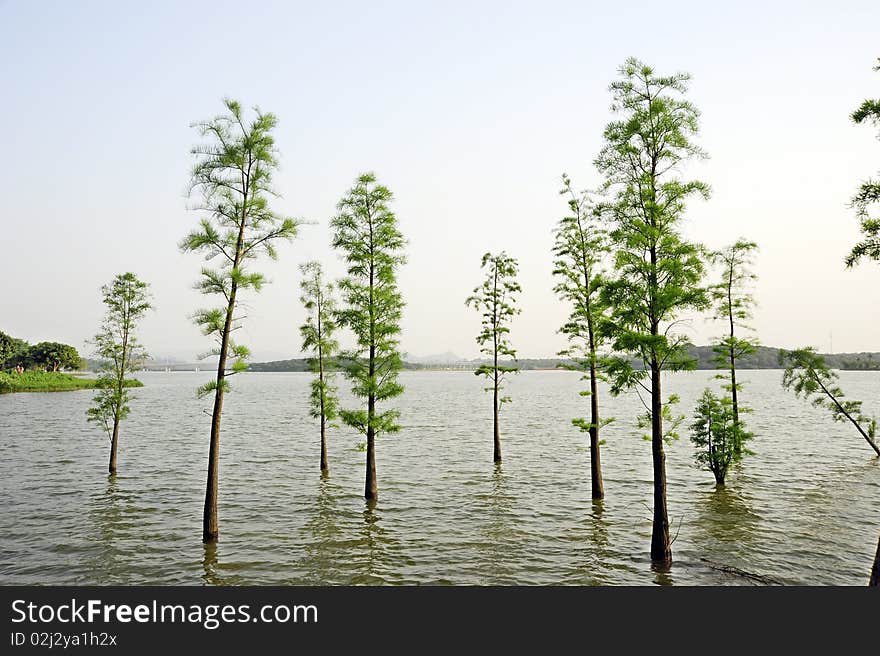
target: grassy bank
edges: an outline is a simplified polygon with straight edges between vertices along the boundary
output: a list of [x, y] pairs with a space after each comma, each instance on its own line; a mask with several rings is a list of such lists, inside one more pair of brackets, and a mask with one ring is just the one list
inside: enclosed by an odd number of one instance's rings
[[[59, 372], [27, 371], [23, 373], [7, 372], [0, 372], [0, 394], [19, 392], [47, 392], [68, 391], [99, 388], [100, 384], [98, 378], [88, 378]], [[144, 385], [137, 380], [129, 380], [127, 387], [140, 387]]]

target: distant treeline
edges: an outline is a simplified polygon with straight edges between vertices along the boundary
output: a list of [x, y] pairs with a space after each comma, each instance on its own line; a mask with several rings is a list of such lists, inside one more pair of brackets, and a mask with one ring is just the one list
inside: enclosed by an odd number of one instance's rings
[[[829, 368], [845, 370], [880, 370], [880, 352], [864, 352], [858, 353], [822, 354]], [[779, 360], [780, 348], [759, 346], [755, 353], [744, 356], [740, 359], [742, 369], [784, 369]], [[310, 372], [308, 361], [305, 357], [292, 359], [249, 364], [248, 370], [255, 372]], [[444, 363], [416, 363], [404, 362], [403, 368], [409, 370], [473, 370], [486, 361], [475, 359]], [[698, 346], [692, 345], [687, 348], [689, 353], [697, 362], [697, 370], [713, 370], [717, 368], [713, 361], [715, 355], [711, 346]], [[554, 369], [569, 361], [563, 358], [534, 358], [530, 359], [518, 359], [517, 364], [521, 370], [541, 370]], [[639, 366], [639, 362], [633, 361], [633, 366]]]

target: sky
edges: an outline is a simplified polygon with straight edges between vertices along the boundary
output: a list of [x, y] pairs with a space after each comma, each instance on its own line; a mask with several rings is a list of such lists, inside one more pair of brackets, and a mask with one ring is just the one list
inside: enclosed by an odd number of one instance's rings
[[[479, 317], [463, 301], [480, 282], [482, 253], [504, 249], [520, 261], [521, 313], [512, 324], [511, 339], [521, 357], [550, 357], [565, 345], [558, 331], [569, 310], [552, 295], [552, 230], [567, 208], [558, 192], [563, 171], [582, 189], [601, 182], [592, 163], [602, 144], [602, 129], [612, 119], [608, 86], [627, 57], [636, 56], [663, 74], [684, 71], [693, 75], [688, 97], [701, 111], [700, 145], [710, 156], [687, 170], [713, 187], [710, 200], [690, 203], [682, 226], [686, 237], [717, 249], [741, 236], [758, 242], [755, 329], [763, 344], [784, 347], [814, 344], [824, 351], [880, 351], [880, 264], [870, 261], [848, 270], [842, 260], [859, 238], [858, 223], [848, 203], [860, 182], [880, 171], [880, 144], [874, 127], [853, 125], [848, 116], [866, 98], [880, 96], [880, 72], [871, 71], [880, 56], [880, 2], [860, 2], [321, 2], [35, 2], [0, 0], [0, 145], [0, 330], [32, 342], [48, 340], [74, 344], [84, 355], [104, 313], [99, 287], [126, 270], [150, 283], [155, 308], [141, 323], [140, 337], [152, 355], [189, 361], [212, 346], [189, 318], [210, 301], [193, 289], [203, 259], [179, 252], [178, 243], [200, 218], [185, 195], [198, 135], [190, 124], [220, 113], [224, 96], [278, 115], [276, 142], [280, 152], [277, 210], [308, 221], [294, 242], [280, 246], [278, 261], [258, 263], [272, 283], [245, 298], [247, 317], [238, 340], [251, 346], [255, 362], [300, 355], [299, 263], [318, 258], [332, 276], [342, 275], [345, 266], [331, 248], [330, 221], [338, 201], [360, 173], [371, 170], [396, 194], [393, 207], [408, 245], [399, 283], [405, 302], [401, 350], [418, 357], [445, 352], [476, 358]], [[706, 344], [722, 327], [696, 315], [684, 329], [695, 343]]]

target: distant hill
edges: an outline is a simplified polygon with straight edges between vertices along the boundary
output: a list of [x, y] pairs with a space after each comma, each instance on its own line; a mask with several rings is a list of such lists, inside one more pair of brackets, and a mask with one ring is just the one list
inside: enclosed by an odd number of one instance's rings
[[[459, 360], [452, 352], [435, 356], [419, 357], [409, 357], [402, 367], [407, 370], [471, 370], [488, 360]], [[858, 353], [822, 354], [830, 368], [845, 370], [880, 370], [880, 352], [864, 352]], [[779, 358], [780, 348], [760, 346], [755, 353], [740, 360], [739, 367], [743, 369], [780, 369]], [[292, 372], [309, 370], [308, 361], [303, 358], [249, 364], [249, 371], [260, 372]], [[697, 360], [697, 369], [710, 370], [717, 368], [713, 362], [714, 353], [711, 346], [696, 346], [692, 345], [687, 348], [691, 356]], [[566, 362], [565, 358], [529, 358], [516, 361], [522, 370], [537, 370], [556, 369], [560, 363]]]

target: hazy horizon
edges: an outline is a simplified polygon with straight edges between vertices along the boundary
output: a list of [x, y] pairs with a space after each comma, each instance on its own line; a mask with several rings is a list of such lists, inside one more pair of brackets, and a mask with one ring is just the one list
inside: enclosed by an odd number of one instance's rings
[[[711, 157], [687, 170], [713, 187], [711, 200], [690, 203], [684, 225], [685, 236], [717, 249], [742, 236], [758, 243], [755, 330], [763, 344], [787, 348], [813, 344], [822, 352], [880, 351], [880, 264], [869, 260], [847, 271], [842, 260], [859, 238], [858, 221], [848, 203], [860, 183], [880, 169], [880, 144], [875, 127], [853, 125], [848, 116], [866, 98], [878, 98], [878, 3], [749, 3], [714, 8], [695, 2], [607, 6], [584, 3], [453, 3], [440, 5], [259, 3], [242, 15], [232, 3], [0, 3], [0, 49], [6, 62], [0, 81], [10, 94], [0, 109], [9, 151], [0, 163], [4, 208], [0, 277], [4, 283], [0, 330], [29, 341], [69, 342], [88, 357], [85, 341], [97, 331], [103, 312], [99, 287], [129, 269], [151, 284], [156, 310], [143, 319], [140, 337], [151, 354], [189, 361], [212, 346], [188, 317], [213, 302], [192, 289], [203, 261], [198, 255], [179, 253], [178, 244], [201, 216], [186, 209], [191, 147], [200, 141], [190, 123], [219, 114], [226, 95], [279, 116], [275, 138], [281, 155], [276, 209], [310, 221], [293, 243], [279, 247], [279, 261], [255, 264], [272, 282], [259, 294], [248, 294], [240, 341], [252, 347], [254, 362], [300, 356], [299, 263], [319, 258], [334, 277], [344, 269], [330, 245], [329, 218], [357, 175], [371, 169], [397, 196], [393, 206], [409, 247], [399, 280], [405, 302], [401, 350], [422, 357], [449, 351], [469, 360], [478, 356], [479, 317], [463, 301], [481, 280], [481, 253], [503, 249], [520, 260], [523, 312], [512, 323], [511, 339], [521, 358], [552, 357], [565, 343], [557, 331], [569, 311], [552, 293], [552, 230], [567, 208], [558, 194], [560, 173], [568, 172], [576, 188], [595, 187], [600, 180], [592, 165], [611, 115], [608, 87], [626, 57], [637, 56], [663, 75], [682, 70], [693, 74], [688, 97], [702, 113], [699, 144]], [[706, 345], [721, 328], [698, 316], [686, 330], [692, 342]]]

